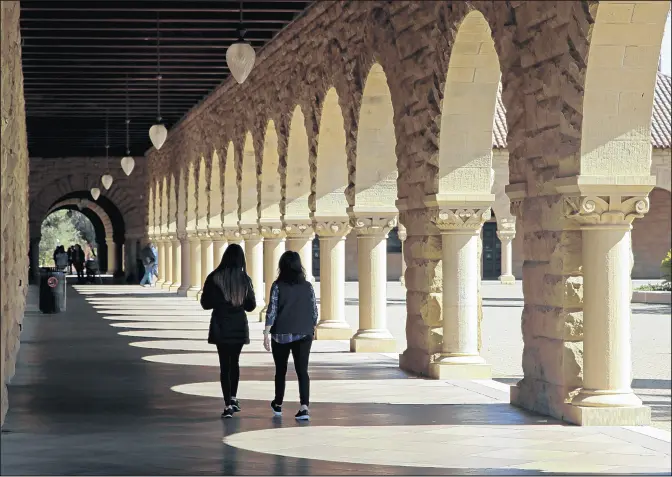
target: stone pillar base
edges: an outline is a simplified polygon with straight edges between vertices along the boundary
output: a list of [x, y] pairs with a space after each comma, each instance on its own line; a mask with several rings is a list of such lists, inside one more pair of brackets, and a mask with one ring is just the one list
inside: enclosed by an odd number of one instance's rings
[[339, 322], [328, 322], [318, 323], [315, 332], [315, 338], [318, 340], [350, 340], [353, 336], [353, 331], [347, 323], [338, 321]]
[[515, 284], [516, 281], [515, 276], [511, 275], [501, 275], [499, 278], [500, 282], [503, 284]]
[[169, 288], [169, 291], [172, 292], [177, 292], [179, 295], [179, 291], [181, 287], [181, 284], [177, 283], [178, 284], [171, 284]]
[[429, 376], [429, 367], [431, 360], [431, 355], [426, 352], [427, 351], [416, 349], [407, 349], [401, 354], [399, 354], [399, 366], [401, 370], [416, 375], [425, 376]]
[[462, 363], [440, 362], [436, 362], [429, 365], [429, 377], [441, 380], [458, 380], [481, 379], [491, 379], [492, 376], [491, 367], [488, 363]]
[[165, 281], [161, 286], [161, 288], [169, 290], [172, 284], [171, 282]]
[[265, 307], [257, 307], [256, 309], [250, 312], [246, 312], [248, 320], [248, 322], [256, 323], [265, 321]]
[[201, 294], [202, 296], [203, 291], [201, 288], [196, 295], [196, 299], [199, 300], [200, 300]]
[[187, 296], [188, 288], [186, 288], [182, 286], [180, 286], [177, 290], [177, 295], [182, 297], [186, 297]]
[[642, 405], [634, 407], [588, 407], [566, 404], [563, 420], [573, 424], [584, 426], [648, 426], [651, 422], [651, 411], [650, 407]]
[[190, 287], [190, 288], [186, 290], [186, 295], [184, 296], [191, 297], [197, 297], [197, 296], [200, 291], [200, 287]]
[[155, 287], [158, 288], [162, 288], [165, 282], [165, 280], [157, 280], [154, 284]]
[[350, 351], [353, 352], [376, 353], [391, 353], [396, 351], [396, 341], [387, 330], [360, 330], [350, 339]]

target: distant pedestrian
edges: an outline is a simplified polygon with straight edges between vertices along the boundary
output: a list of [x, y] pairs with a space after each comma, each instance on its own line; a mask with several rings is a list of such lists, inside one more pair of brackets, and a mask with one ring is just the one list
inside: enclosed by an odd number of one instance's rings
[[64, 271], [68, 264], [68, 258], [64, 246], [58, 245], [54, 253], [54, 257], [55, 267], [58, 271]]
[[200, 302], [204, 310], [212, 310], [207, 343], [216, 344], [220, 365], [220, 380], [224, 402], [224, 411], [220, 417], [229, 418], [241, 410], [240, 403], [236, 396], [240, 377], [239, 359], [243, 346], [250, 343], [248, 321], [246, 313], [256, 309], [256, 300], [251, 280], [247, 273], [244, 253], [239, 244], [231, 244], [227, 248], [218, 267], [208, 275], [204, 284]]
[[83, 250], [79, 244], [76, 244], [73, 249], [72, 259], [77, 275], [79, 283], [82, 283], [84, 280], [84, 272], [85, 254]]
[[155, 266], [157, 261], [155, 250], [150, 241], [141, 251], [141, 258], [144, 268], [144, 275], [140, 283], [143, 286], [148, 285], [153, 286], [155, 282], [154, 277]]
[[287, 251], [280, 257], [278, 279], [271, 285], [270, 302], [268, 306], [264, 334], [264, 348], [268, 351], [272, 351], [276, 369], [275, 376], [275, 397], [270, 406], [276, 416], [282, 415], [282, 406], [285, 392], [287, 364], [291, 352], [299, 384], [300, 408], [295, 416], [296, 420], [310, 420], [309, 405], [310, 383], [308, 371], [309, 357], [318, 317], [318, 312], [314, 290], [310, 282], [306, 280], [306, 275], [298, 253], [293, 251]]

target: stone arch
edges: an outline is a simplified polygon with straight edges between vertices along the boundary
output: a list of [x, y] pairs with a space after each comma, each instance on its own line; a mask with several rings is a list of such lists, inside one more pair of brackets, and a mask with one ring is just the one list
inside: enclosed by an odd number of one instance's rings
[[179, 169], [177, 201], [176, 214], [175, 220], [178, 233], [186, 231], [187, 225], [187, 205], [188, 201], [187, 194], [187, 185], [188, 169], [183, 167]]
[[238, 214], [239, 186], [237, 180], [237, 168], [235, 162], [235, 147], [232, 141], [228, 145], [226, 151], [226, 159], [224, 165], [224, 192], [222, 218], [223, 223], [225, 227], [236, 227], [238, 224]]
[[634, 221], [632, 233], [632, 247], [634, 262], [632, 273], [632, 278], [639, 279], [655, 279], [661, 277], [660, 265], [663, 258], [672, 247], [671, 216], [672, 203], [671, 202], [671, 191], [656, 187], [649, 194], [650, 207], [648, 213], [642, 218]]
[[110, 218], [106, 211], [97, 203], [84, 199], [71, 198], [61, 200], [52, 206], [46, 213], [45, 218], [52, 213], [62, 209], [83, 211], [85, 209], [90, 209], [99, 219], [104, 231], [104, 237], [108, 237], [112, 238], [115, 235], [113, 226]]
[[168, 177], [164, 176], [162, 181], [161, 196], [161, 233], [164, 234], [168, 232], [169, 214], [168, 185]]
[[197, 200], [197, 228], [200, 230], [204, 230], [208, 228], [208, 217], [209, 219], [208, 210], [209, 182], [207, 178], [206, 161], [205, 157], [201, 154], [199, 163], [197, 189], [198, 187]]
[[287, 150], [287, 160], [286, 173], [280, 178], [284, 180], [284, 220], [307, 220], [309, 213], [308, 200], [311, 190], [308, 137], [305, 126], [305, 117], [301, 108], [298, 104], [294, 109], [289, 125], [289, 134]]
[[178, 218], [179, 214], [178, 207], [178, 186], [176, 182], [175, 174], [171, 172], [169, 177], [168, 206], [168, 211], [169, 215], [168, 220], [168, 228], [169, 232], [174, 233], [177, 231]]
[[280, 222], [280, 209], [280, 205], [282, 197], [281, 192], [280, 168], [279, 143], [274, 120], [269, 120], [266, 129], [264, 137], [262, 163], [260, 205], [260, 221]]
[[651, 117], [659, 56], [666, 18], [670, 7], [668, 2], [632, 2], [602, 1], [591, 6], [595, 19], [590, 42], [583, 99], [583, 119], [581, 133], [581, 151], [580, 172], [582, 176], [609, 176], [615, 180], [619, 177], [650, 177], [651, 151]]
[[394, 112], [386, 75], [380, 63], [374, 63], [368, 73], [363, 92], [359, 116], [356, 147], [356, 160], [354, 177], [349, 180], [354, 186], [354, 209], [370, 209], [396, 211], [395, 203], [397, 196], [396, 181], [398, 177], [396, 155], [396, 139], [394, 125]]
[[241, 173], [239, 203], [241, 227], [256, 228], [258, 217], [257, 209], [258, 195], [256, 161], [253, 138], [252, 134], [248, 131], [245, 135], [243, 147], [240, 150], [238, 161]]
[[480, 12], [474, 10], [466, 14], [458, 26], [451, 52], [447, 72], [442, 105], [439, 158], [439, 195], [455, 193], [462, 196], [466, 194], [486, 195], [490, 192], [492, 184], [492, 150], [493, 124], [500, 74], [499, 63], [491, 31], [487, 21]]
[[346, 150], [346, 138], [343, 115], [339, 103], [339, 97], [335, 88], [331, 88], [327, 92], [322, 107], [320, 119], [317, 152], [317, 164], [315, 174], [315, 215], [319, 217], [345, 217], [348, 205], [345, 193], [348, 183], [348, 174]]
[[187, 220], [186, 227], [188, 231], [195, 231], [197, 228], [197, 193], [195, 164], [192, 161], [188, 166], [186, 194], [186, 216]]
[[212, 156], [212, 165], [210, 179], [209, 210], [209, 223], [211, 228], [216, 229], [221, 228], [222, 222], [222, 207], [223, 201], [222, 178], [221, 160], [218, 153], [218, 149], [214, 148]]

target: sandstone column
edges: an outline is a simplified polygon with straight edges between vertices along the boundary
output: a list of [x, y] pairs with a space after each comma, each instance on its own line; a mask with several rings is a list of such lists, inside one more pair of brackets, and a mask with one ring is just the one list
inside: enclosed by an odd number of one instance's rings
[[158, 259], [158, 275], [157, 280], [154, 285], [160, 289], [165, 281], [165, 240], [161, 237], [155, 237], [155, 243], [157, 247]]
[[247, 271], [251, 279], [255, 294], [257, 305], [254, 311], [248, 313], [248, 318], [257, 321], [262, 321], [261, 311], [264, 307], [263, 286], [263, 247], [262, 238], [257, 227], [255, 228], [247, 228], [241, 231], [245, 242], [245, 251]]
[[227, 246], [231, 244], [237, 244], [243, 246], [243, 237], [238, 226], [233, 226], [231, 227], [224, 227], [223, 232], [225, 238], [227, 243]]
[[500, 282], [506, 284], [515, 284], [515, 278], [512, 272], [512, 241], [515, 237], [515, 220], [513, 223], [509, 221], [501, 221], [498, 225], [497, 237], [499, 237], [501, 244], [501, 274], [499, 278]]
[[113, 237], [106, 237], [107, 249], [107, 274], [115, 275], [117, 269], [116, 262], [116, 245], [114, 242]]
[[219, 229], [219, 230], [214, 231], [212, 236], [213, 240], [212, 258], [213, 262], [213, 270], [217, 268], [221, 262], [224, 253], [228, 244], [227, 243], [223, 230]]
[[189, 237], [189, 248], [190, 252], [189, 263], [190, 276], [189, 281], [189, 287], [186, 292], [187, 297], [196, 297], [201, 288], [201, 271], [202, 267], [201, 262], [201, 241], [199, 236], [195, 233]]
[[299, 253], [301, 261], [306, 273], [306, 279], [313, 284], [315, 280], [312, 274], [312, 242], [315, 236], [311, 222], [299, 223], [294, 221], [285, 224], [285, 231], [287, 238], [286, 249]]
[[40, 253], [39, 245], [41, 240], [41, 236], [35, 236], [30, 238], [29, 259], [30, 274], [29, 278], [32, 283], [39, 284], [39, 251]]
[[191, 243], [189, 235], [185, 232], [177, 234], [180, 241], [181, 257], [181, 273], [180, 286], [178, 289], [178, 296], [187, 296], [187, 292], [191, 285]]
[[316, 331], [316, 339], [321, 340], [349, 340], [353, 335], [353, 331], [345, 319], [345, 238], [351, 229], [348, 221], [345, 217], [342, 221], [315, 221], [315, 229], [319, 237], [320, 252], [320, 318]]
[[281, 224], [267, 224], [259, 227], [263, 238], [263, 256], [265, 303], [266, 305], [262, 311], [262, 318], [264, 321], [267, 307], [270, 302], [270, 292], [272, 284], [277, 277], [278, 266], [280, 257], [285, 251], [285, 235], [281, 228]]
[[490, 367], [478, 353], [478, 307], [479, 303], [478, 288], [480, 279], [478, 259], [478, 246], [480, 231], [483, 223], [490, 218], [490, 208], [486, 207], [453, 208], [448, 205], [441, 207], [435, 223], [442, 235], [442, 256], [443, 306], [442, 310], [443, 330], [443, 338], [441, 356], [438, 361], [430, 365], [430, 376], [440, 379], [488, 379], [491, 375]]
[[162, 288], [170, 290], [171, 284], [172, 286], [173, 264], [172, 242], [173, 236], [167, 236], [164, 240], [164, 272], [165, 280], [162, 286]]
[[142, 276], [137, 277], [138, 270], [137, 259], [139, 250], [138, 249], [139, 245], [137, 241], [140, 236], [133, 234], [126, 234], [124, 240], [126, 247], [125, 253], [126, 267], [126, 276], [136, 283], [138, 283], [142, 278]]
[[169, 290], [172, 292], [178, 292], [181, 286], [182, 272], [181, 273], [182, 265], [182, 243], [178, 236], [174, 236], [171, 241], [172, 263], [171, 284]]
[[568, 216], [582, 229], [583, 313], [583, 387], [571, 402], [580, 417], [572, 419], [582, 424], [621, 425], [636, 425], [646, 423], [650, 418], [650, 411], [632, 391], [631, 316], [630, 302], [632, 294], [630, 273], [632, 269], [631, 229], [634, 219], [642, 217], [649, 209], [648, 197], [641, 190], [613, 191], [611, 196], [604, 194], [605, 187], [596, 186], [599, 195], [588, 195], [567, 198]]
[[401, 244], [401, 272], [400, 281], [401, 285], [405, 287], [405, 281], [406, 263], [404, 255], [404, 246], [407, 236], [407, 232], [405, 227], [399, 222], [398, 229], [398, 236], [400, 240]]
[[200, 260], [201, 266], [201, 274], [199, 282], [200, 286], [200, 289], [196, 297], [200, 299], [205, 281], [207, 277], [213, 270], [213, 250], [214, 250], [212, 238], [208, 232], [198, 233], [201, 244], [201, 256]]
[[397, 223], [396, 216], [384, 214], [363, 216], [357, 214], [351, 222], [357, 234], [359, 290], [359, 328], [356, 334], [351, 339], [350, 350], [356, 352], [396, 352], [396, 342], [387, 328], [386, 317], [387, 298], [386, 294], [387, 274], [387, 234]]

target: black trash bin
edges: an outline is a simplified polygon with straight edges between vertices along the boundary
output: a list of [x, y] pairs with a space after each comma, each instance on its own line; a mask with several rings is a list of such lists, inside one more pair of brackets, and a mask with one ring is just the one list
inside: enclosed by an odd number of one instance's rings
[[60, 271], [54, 268], [45, 267], [40, 269], [39, 307], [41, 313], [58, 313], [66, 310], [66, 276], [64, 271]]

